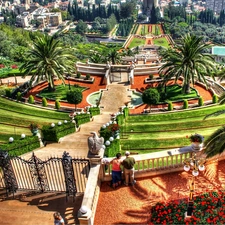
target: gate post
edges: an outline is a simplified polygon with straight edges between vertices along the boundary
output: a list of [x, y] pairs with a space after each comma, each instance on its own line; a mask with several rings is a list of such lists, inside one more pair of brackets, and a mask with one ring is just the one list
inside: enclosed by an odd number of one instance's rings
[[66, 201], [68, 196], [73, 196], [73, 201], [77, 192], [76, 183], [74, 176], [74, 173], [72, 163], [72, 158], [65, 150], [62, 157], [62, 162], [64, 173], [65, 178], [66, 192]]
[[4, 176], [4, 181], [6, 189], [6, 194], [7, 196], [12, 193], [14, 194], [17, 190], [18, 188], [18, 186], [13, 169], [11, 163], [10, 158], [8, 154], [9, 153], [0, 149], [0, 167], [2, 168]]

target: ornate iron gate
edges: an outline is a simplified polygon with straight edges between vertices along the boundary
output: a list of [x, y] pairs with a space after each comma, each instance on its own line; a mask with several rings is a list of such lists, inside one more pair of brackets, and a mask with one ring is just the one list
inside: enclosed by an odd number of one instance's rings
[[34, 152], [32, 156], [29, 160], [22, 159], [21, 157], [10, 157], [6, 151], [0, 151], [0, 165], [1, 169], [0, 174], [0, 188], [5, 188], [7, 194], [14, 194], [18, 190], [34, 190], [42, 192], [52, 191], [65, 192], [68, 196], [72, 196], [74, 197], [77, 192], [84, 192], [89, 173], [90, 167], [90, 163], [88, 159], [71, 158], [68, 153], [64, 152], [62, 158], [52, 157], [45, 161], [43, 161], [35, 156]]

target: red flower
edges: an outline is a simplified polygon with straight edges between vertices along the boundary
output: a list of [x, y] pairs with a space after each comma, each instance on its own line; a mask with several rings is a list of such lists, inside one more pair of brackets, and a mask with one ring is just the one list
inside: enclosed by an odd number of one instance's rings
[[18, 67], [18, 66], [14, 64], [12, 65], [11, 66], [12, 69], [17, 69]]
[[4, 68], [6, 66], [4, 64], [0, 64], [0, 68]]

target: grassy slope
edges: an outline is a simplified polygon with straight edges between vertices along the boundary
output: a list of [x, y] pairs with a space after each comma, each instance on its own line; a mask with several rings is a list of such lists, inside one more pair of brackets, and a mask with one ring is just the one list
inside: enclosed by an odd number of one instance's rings
[[129, 116], [124, 124], [121, 129], [121, 143], [122, 151], [129, 150], [133, 151], [137, 153], [145, 153], [155, 151], [162, 149], [166, 149], [177, 148], [185, 146], [190, 145], [190, 141], [188, 137], [192, 134], [196, 133], [200, 133], [206, 138], [213, 132], [219, 128], [220, 126], [224, 125], [225, 114], [218, 117], [212, 117], [205, 120], [204, 119], [205, 116], [213, 112], [220, 110], [225, 109], [225, 105], [219, 105], [217, 106], [209, 107], [205, 108], [164, 114], [141, 115], [135, 116]]
[[38, 108], [20, 103], [15, 102], [2, 98], [0, 98], [0, 116], [1, 114], [0, 123], [1, 128], [0, 131], [0, 143], [2, 143], [7, 142], [9, 137], [12, 136], [16, 138], [20, 137], [21, 134], [24, 133], [27, 135], [31, 135], [31, 133], [28, 127], [29, 127], [30, 123], [33, 122], [38, 123], [41, 128], [44, 124], [49, 124], [53, 122], [56, 123], [59, 121], [69, 120], [69, 118], [68, 113], [59, 112], [45, 109]]

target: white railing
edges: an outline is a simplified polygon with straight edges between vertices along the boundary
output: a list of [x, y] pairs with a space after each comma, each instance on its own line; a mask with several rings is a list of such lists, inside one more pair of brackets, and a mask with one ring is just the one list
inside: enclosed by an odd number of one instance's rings
[[[183, 171], [183, 161], [188, 158], [192, 156], [193, 152], [188, 152], [182, 153], [180, 148], [176, 149], [168, 150], [153, 153], [137, 155], [131, 155], [136, 159], [135, 172], [135, 178], [140, 178], [153, 176], [163, 174], [179, 171]], [[96, 211], [97, 204], [100, 192], [100, 185], [102, 181], [111, 181], [111, 165], [107, 165], [100, 163], [102, 162], [101, 158], [98, 158], [96, 163], [92, 164], [90, 171], [87, 184], [82, 203], [82, 207], [88, 208], [87, 213], [81, 213], [79, 210], [78, 216], [80, 225], [93, 225]], [[220, 161], [225, 159], [225, 152], [221, 154], [207, 160], [207, 164]], [[200, 152], [196, 153], [201, 155], [199, 157], [206, 157]], [[112, 160], [114, 158], [108, 158], [108, 161]], [[101, 157], [104, 155], [101, 153]], [[108, 167], [106, 171], [106, 166]]]
[[[183, 162], [186, 158], [190, 158], [192, 153], [189, 152], [180, 154], [179, 149], [174, 149], [172, 150], [146, 154], [136, 155], [132, 155], [132, 157], [134, 157], [136, 162], [135, 167], [135, 177], [142, 177], [154, 175], [158, 174], [171, 172], [171, 170], [177, 171], [175, 170], [179, 169], [178, 170], [182, 168]], [[111, 165], [108, 165], [102, 164], [102, 171], [100, 178], [103, 181], [107, 181], [111, 180], [111, 172], [112, 170]], [[109, 161], [113, 159], [114, 158], [108, 158]]]

